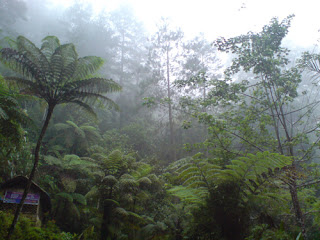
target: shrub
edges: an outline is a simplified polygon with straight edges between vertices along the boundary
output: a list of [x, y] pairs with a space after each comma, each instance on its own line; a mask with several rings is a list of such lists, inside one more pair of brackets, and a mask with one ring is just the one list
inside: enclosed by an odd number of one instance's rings
[[[15, 229], [15, 231], [11, 239], [14, 240], [71, 240], [75, 238], [71, 233], [61, 232], [59, 228], [55, 225], [53, 221], [49, 221], [46, 225], [41, 228], [35, 226], [33, 222], [29, 219], [25, 217], [21, 216], [19, 221]], [[7, 233], [7, 229], [9, 228], [14, 215], [0, 211], [0, 240], [5, 240]]]

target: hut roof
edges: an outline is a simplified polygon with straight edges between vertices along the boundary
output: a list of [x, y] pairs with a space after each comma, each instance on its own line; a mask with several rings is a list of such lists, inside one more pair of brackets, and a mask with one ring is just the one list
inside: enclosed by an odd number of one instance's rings
[[[43, 212], [47, 212], [51, 210], [51, 201], [49, 195], [40, 187], [35, 183], [34, 184], [33, 180], [30, 188], [35, 191], [40, 193], [40, 201], [42, 208]], [[28, 178], [24, 176], [17, 176], [5, 182], [0, 185], [0, 190], [4, 189], [22, 187], [20, 188], [25, 188], [28, 181]]]

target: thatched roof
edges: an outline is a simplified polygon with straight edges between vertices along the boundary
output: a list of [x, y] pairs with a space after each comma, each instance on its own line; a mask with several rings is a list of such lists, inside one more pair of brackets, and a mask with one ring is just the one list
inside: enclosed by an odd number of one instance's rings
[[[40, 187], [35, 183], [32, 181], [31, 189], [36, 192], [40, 193], [40, 203], [42, 207], [42, 211], [45, 212], [47, 212], [51, 210], [51, 201], [49, 195]], [[12, 188], [25, 188], [28, 180], [28, 178], [24, 176], [17, 176], [1, 184], [0, 189], [1, 190]]]

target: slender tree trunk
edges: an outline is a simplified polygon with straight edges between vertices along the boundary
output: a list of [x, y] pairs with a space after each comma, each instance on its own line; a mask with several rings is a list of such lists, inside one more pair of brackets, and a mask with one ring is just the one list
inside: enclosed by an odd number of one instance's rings
[[169, 67], [170, 62], [169, 55], [169, 51], [170, 50], [166, 49], [166, 58], [167, 84], [167, 93], [169, 104], [168, 102], [169, 113], [169, 117], [170, 135], [170, 145], [173, 160], [176, 161], [176, 155], [175, 142], [173, 117], [172, 114], [171, 96], [170, 77], [170, 65]]
[[110, 206], [110, 202], [107, 202], [103, 204], [103, 217], [101, 227], [101, 240], [107, 240], [109, 236], [110, 238], [111, 236], [111, 234], [109, 230], [110, 224], [110, 218], [112, 207]]
[[[109, 200], [112, 199], [113, 190], [112, 187], [107, 195], [105, 200], [104, 199], [102, 200], [103, 210], [103, 216], [101, 225], [100, 236], [101, 234], [100, 239], [102, 240], [106, 240], [110, 237], [111, 238], [110, 226], [111, 222], [111, 216], [113, 205]], [[106, 199], [108, 201], [105, 201]]]
[[293, 163], [292, 170], [290, 173], [290, 181], [289, 188], [293, 205], [293, 210], [294, 208], [296, 220], [298, 224], [301, 229], [301, 232], [304, 240], [307, 240], [307, 233], [306, 231], [304, 219], [300, 205], [300, 204], [297, 192], [296, 175], [296, 168], [294, 164]]
[[14, 218], [10, 227], [8, 231], [8, 234], [6, 238], [8, 240], [10, 239], [13, 233], [23, 207], [23, 205], [28, 194], [36, 171], [38, 166], [40, 149], [42, 141], [43, 138], [46, 131], [53, 112], [55, 105], [53, 104], [49, 104], [48, 106], [48, 110], [46, 118], [39, 136], [35, 150], [35, 154], [34, 163], [32, 170], [29, 176], [29, 178], [22, 197], [21, 201], [16, 210]]
[[[299, 200], [298, 196], [296, 180], [296, 164], [297, 163], [293, 162], [289, 174], [288, 172], [289, 182], [289, 189], [292, 201], [295, 218], [301, 230], [304, 240], [307, 240], [307, 236], [304, 219]], [[281, 98], [276, 95], [276, 90], [274, 86], [273, 90], [271, 88], [269, 89], [271, 97], [275, 112], [272, 111], [272, 115], [276, 113], [285, 133], [287, 143], [290, 145], [287, 149], [287, 155], [293, 157], [295, 156], [293, 148], [290, 144], [292, 141], [286, 121], [285, 114], [281, 103], [278, 107], [276, 102]], [[278, 125], [274, 124], [277, 136], [279, 148], [281, 149], [281, 154], [285, 154], [280, 140]], [[273, 95], [273, 91], [276, 96], [276, 100]], [[267, 94], [268, 98], [270, 96]], [[272, 110], [272, 106], [271, 109]]]
[[[124, 41], [125, 39], [124, 30], [121, 35], [122, 39], [121, 46], [121, 51], [120, 74], [120, 85], [123, 86], [123, 82], [124, 68]], [[123, 117], [123, 113], [120, 109], [119, 114], [119, 124], [120, 130], [123, 126], [123, 121], [124, 115]], [[120, 98], [122, 101], [122, 92], [120, 92]]]

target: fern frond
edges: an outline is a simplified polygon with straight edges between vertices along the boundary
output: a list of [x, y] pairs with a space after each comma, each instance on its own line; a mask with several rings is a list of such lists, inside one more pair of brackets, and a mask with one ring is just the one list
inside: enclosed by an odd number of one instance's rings
[[105, 176], [102, 181], [103, 184], [109, 187], [112, 187], [119, 182], [118, 181], [113, 175], [107, 175], [109, 176]]
[[61, 178], [61, 182], [64, 188], [67, 192], [72, 193], [75, 191], [77, 184], [76, 180], [70, 177], [66, 176], [62, 176]]
[[78, 61], [77, 68], [74, 74], [74, 78], [77, 79], [85, 78], [89, 75], [95, 73], [103, 64], [103, 59], [99, 57], [91, 56], [85, 56], [87, 57], [79, 58]]
[[78, 125], [71, 121], [66, 121], [66, 123], [70, 125], [72, 127], [73, 127], [75, 133], [82, 138], [85, 138], [86, 136], [85, 132], [81, 129], [82, 128], [78, 126]]
[[46, 82], [45, 77], [45, 75], [42, 69], [25, 56], [24, 54], [17, 51], [13, 49], [8, 48], [4, 48], [0, 50], [0, 58], [4, 63], [7, 66], [14, 71], [18, 73], [23, 75], [26, 79], [29, 78], [31, 82], [32, 81], [42, 81]]
[[216, 175], [216, 179], [221, 182], [228, 181], [236, 181], [244, 185], [246, 189], [244, 191], [248, 190], [247, 194], [256, 194], [261, 192], [265, 186], [272, 182], [277, 183], [273, 180], [281, 179], [280, 169], [291, 165], [292, 161], [292, 158], [276, 153], [271, 153], [267, 152], [260, 152], [255, 155], [249, 153], [247, 157], [242, 157], [231, 161], [232, 164], [226, 166], [226, 169], [218, 171]]
[[71, 203], [73, 202], [73, 198], [71, 194], [69, 193], [62, 192], [57, 194], [55, 195], [59, 197], [60, 197], [66, 200]]
[[68, 124], [62, 123], [58, 123], [54, 125], [54, 128], [58, 131], [63, 131], [67, 129], [70, 129], [71, 126]]
[[59, 158], [48, 155], [46, 156], [44, 156], [44, 161], [47, 163], [45, 164], [52, 165], [62, 166], [61, 158], [60, 160]]
[[152, 183], [152, 181], [147, 177], [143, 177], [139, 179], [138, 178], [138, 183], [144, 185], [151, 185]]
[[114, 213], [121, 216], [122, 217], [127, 217], [129, 214], [125, 209], [120, 207], [116, 207], [113, 211]]
[[130, 189], [138, 187], [138, 182], [134, 179], [123, 178], [119, 180], [119, 183], [122, 189], [125, 189], [130, 190]]
[[202, 191], [206, 191], [204, 189], [196, 191], [198, 190], [190, 188], [189, 188], [182, 186], [177, 186], [168, 190], [168, 194], [169, 193], [181, 199], [181, 201], [188, 203], [197, 204], [205, 204], [205, 198], [200, 197], [200, 196], [202, 193]]
[[98, 194], [99, 194], [99, 190], [97, 186], [95, 186], [91, 188], [89, 192], [85, 195], [85, 198], [88, 199], [97, 198]]
[[138, 220], [144, 222], [145, 220], [143, 217], [138, 214], [131, 211], [127, 211], [128, 215], [132, 217], [134, 217], [135, 220]]
[[18, 36], [17, 39], [17, 43], [18, 51], [22, 53], [29, 59], [34, 63], [40, 68], [44, 70], [44, 72], [48, 72], [49, 70], [49, 65], [50, 67], [48, 60], [44, 54], [40, 51], [40, 49], [35, 46], [31, 41], [26, 38], [22, 36]]
[[105, 204], [113, 205], [114, 206], [118, 206], [119, 208], [120, 204], [118, 201], [117, 201], [113, 199], [105, 199], [103, 200]]
[[46, 36], [42, 41], [41, 50], [42, 52], [46, 57], [49, 60], [55, 51], [56, 49], [60, 47], [60, 42], [58, 38], [54, 36]]
[[72, 193], [73, 200], [85, 206], [86, 204], [87, 206], [87, 202], [85, 196], [81, 195], [83, 194], [76, 193]]
[[72, 100], [67, 103], [72, 104], [73, 104], [80, 108], [82, 110], [90, 116], [94, 118], [96, 121], [97, 117], [97, 116], [93, 109], [90, 105], [79, 100]]

